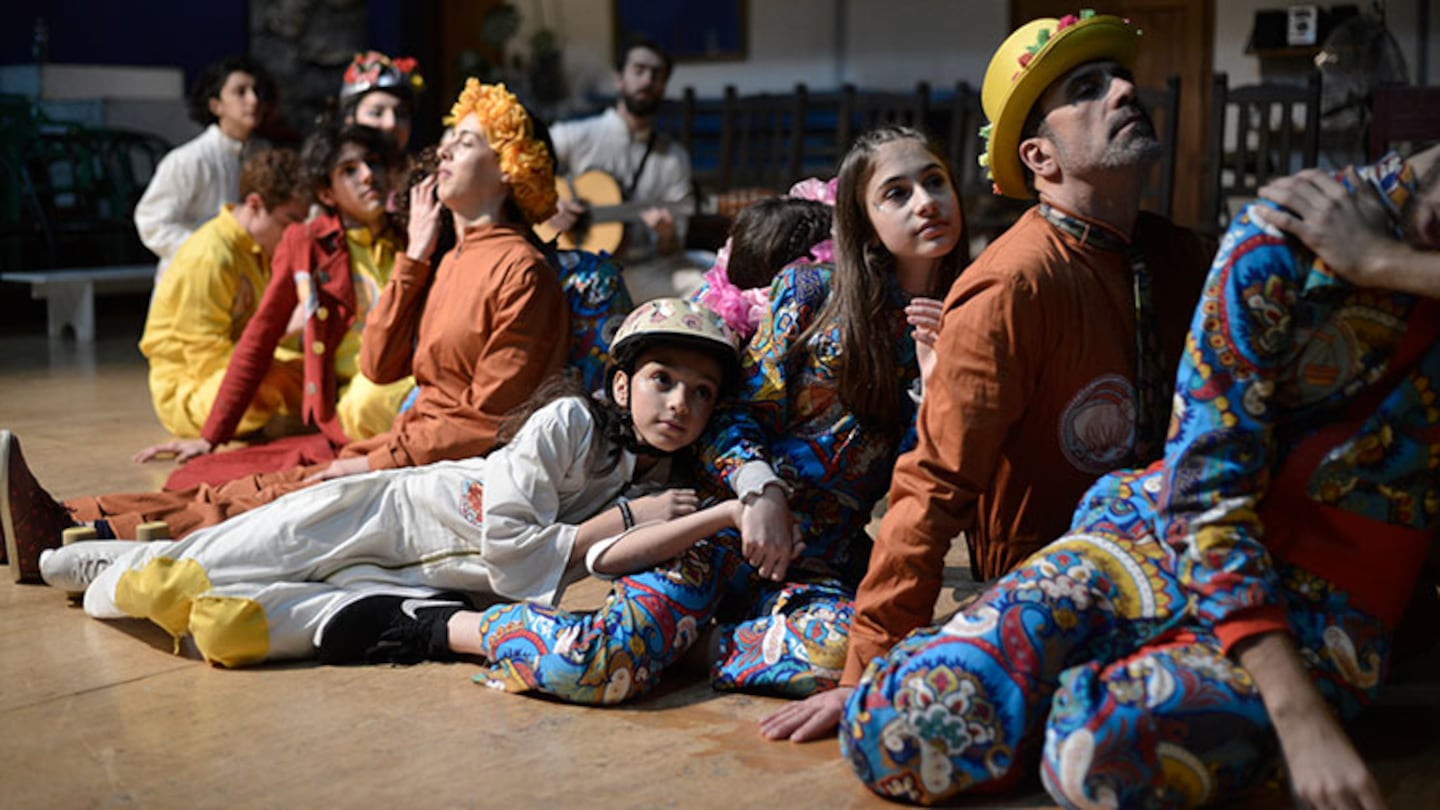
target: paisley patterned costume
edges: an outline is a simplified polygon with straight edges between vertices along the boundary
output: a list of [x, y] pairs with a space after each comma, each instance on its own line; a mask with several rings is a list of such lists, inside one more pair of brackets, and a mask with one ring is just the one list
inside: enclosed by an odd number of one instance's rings
[[790, 565], [787, 583], [764, 581], [742, 555], [739, 534], [730, 530], [700, 543], [666, 566], [616, 580], [604, 606], [594, 613], [576, 614], [533, 604], [501, 605], [486, 611], [479, 630], [492, 667], [476, 680], [507, 691], [539, 691], [576, 703], [612, 704], [647, 692], [692, 643], [712, 617], [720, 622], [720, 657], [710, 675], [716, 688], [801, 696], [835, 685], [843, 664], [854, 589], [869, 556], [865, 527], [875, 503], [885, 494], [896, 456], [913, 442], [914, 406], [906, 392], [918, 376], [914, 343], [903, 317], [904, 294], [892, 285], [888, 328], [896, 351], [897, 377], [891, 383], [904, 402], [906, 430], [898, 441], [862, 427], [856, 415], [840, 402], [836, 386], [840, 352], [838, 326], [820, 330], [800, 351], [791, 351], [819, 312], [829, 293], [830, 269], [799, 264], [780, 272], [771, 288], [770, 306], [744, 356], [739, 396], [712, 417], [702, 461], [714, 495], [746, 490], [738, 481], [747, 463], [764, 462], [793, 490], [789, 502], [806, 545], [802, 556]]
[[617, 329], [634, 306], [620, 268], [608, 254], [576, 250], [566, 250], [555, 253], [560, 269], [559, 277], [570, 312], [570, 340], [566, 366], [576, 372], [587, 390], [595, 391], [604, 388], [604, 373], [609, 354], [609, 346]]
[[[1434, 392], [1440, 373], [1436, 302], [1348, 284], [1247, 214], [1231, 226], [1213, 263], [1181, 363], [1165, 458], [1146, 470], [1108, 474], [1080, 501], [1070, 533], [1040, 551], [944, 625], [916, 631], [869, 667], [846, 707], [841, 729], [842, 749], [863, 781], [879, 794], [932, 803], [980, 785], [1001, 789], [1026, 771], [1038, 750], [1045, 788], [1066, 807], [1187, 806], [1223, 800], [1273, 772], [1281, 752], [1251, 677], [1227, 656], [1235, 643], [1276, 629], [1290, 633], [1322, 695], [1346, 718], [1374, 697], [1388, 665], [1390, 631], [1402, 612], [1440, 517], [1440, 413]], [[1393, 156], [1368, 170], [1368, 178], [1397, 210], [1415, 183], [1410, 169]]]

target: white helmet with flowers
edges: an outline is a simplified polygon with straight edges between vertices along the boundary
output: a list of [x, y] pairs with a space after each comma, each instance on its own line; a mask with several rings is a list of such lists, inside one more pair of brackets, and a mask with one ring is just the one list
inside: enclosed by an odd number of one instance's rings
[[682, 298], [659, 298], [641, 304], [626, 317], [610, 345], [611, 375], [617, 370], [633, 371], [633, 364], [644, 350], [655, 345], [678, 345], [704, 352], [716, 358], [722, 365], [727, 391], [738, 377], [739, 368], [737, 339], [732, 329], [716, 314], [700, 305]]

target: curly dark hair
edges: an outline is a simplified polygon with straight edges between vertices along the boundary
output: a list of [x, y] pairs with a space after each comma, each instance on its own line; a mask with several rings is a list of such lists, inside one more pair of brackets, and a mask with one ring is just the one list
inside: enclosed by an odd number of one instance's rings
[[[403, 231], [409, 222], [412, 189], [435, 172], [438, 166], [438, 147], [433, 145], [423, 149], [420, 153], [410, 160], [404, 183], [396, 195], [392, 219], [398, 229]], [[449, 215], [448, 209], [442, 212], [435, 250], [430, 258], [433, 266], [437, 266], [440, 258], [457, 244], [457, 237], [453, 216]]]
[[304, 181], [305, 177], [298, 153], [290, 149], [276, 148], [262, 151], [249, 158], [242, 167], [239, 192], [242, 200], [253, 192], [259, 195], [268, 211], [293, 200], [309, 205], [311, 199], [310, 188]]
[[271, 74], [257, 61], [246, 55], [235, 55], [223, 59], [206, 67], [193, 86], [187, 100], [187, 111], [190, 118], [202, 126], [207, 126], [219, 120], [211, 111], [209, 104], [210, 100], [219, 98], [222, 90], [230, 75], [237, 72], [246, 73], [256, 80], [256, 93], [261, 102], [267, 105], [273, 105], [277, 98], [277, 86]]
[[358, 125], [332, 124], [318, 129], [306, 138], [301, 150], [301, 160], [308, 185], [313, 193], [331, 186], [330, 174], [336, 166], [345, 145], [350, 144], [360, 145], [367, 153], [378, 157], [389, 172], [400, 168], [401, 155], [393, 139], [386, 133], [368, 126]]
[[822, 202], [784, 197], [768, 197], [745, 207], [738, 212], [730, 232], [732, 241], [726, 272], [731, 283], [742, 289], [768, 286], [779, 270], [796, 261], [808, 257], [810, 248], [831, 237], [832, 208]]

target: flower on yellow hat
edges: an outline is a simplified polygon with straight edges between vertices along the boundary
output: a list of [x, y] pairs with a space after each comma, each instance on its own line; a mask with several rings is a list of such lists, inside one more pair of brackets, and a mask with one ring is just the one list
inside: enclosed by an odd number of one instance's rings
[[1031, 198], [1018, 153], [1021, 129], [1035, 104], [1052, 83], [1079, 65], [1100, 60], [1111, 60], [1133, 70], [1141, 33], [1129, 20], [1084, 9], [1075, 15], [1034, 20], [1013, 31], [992, 56], [982, 86], [981, 101], [988, 123], [978, 131], [986, 146], [977, 162], [989, 171], [995, 193], [1020, 199]]

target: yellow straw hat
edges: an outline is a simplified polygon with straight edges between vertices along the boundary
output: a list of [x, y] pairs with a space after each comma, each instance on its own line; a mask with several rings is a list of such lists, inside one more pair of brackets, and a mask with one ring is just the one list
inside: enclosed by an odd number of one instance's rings
[[1034, 196], [1026, 186], [1018, 151], [1021, 131], [1034, 104], [1053, 82], [1079, 65], [1098, 60], [1113, 60], [1127, 69], [1133, 69], [1141, 33], [1129, 20], [1111, 15], [1098, 15], [1086, 8], [1077, 15], [1033, 20], [1014, 31], [998, 48], [987, 67], [982, 89], [982, 106], [989, 123], [980, 130], [980, 136], [987, 141], [986, 150], [979, 158], [981, 165], [988, 168], [996, 192], [1019, 200]]

